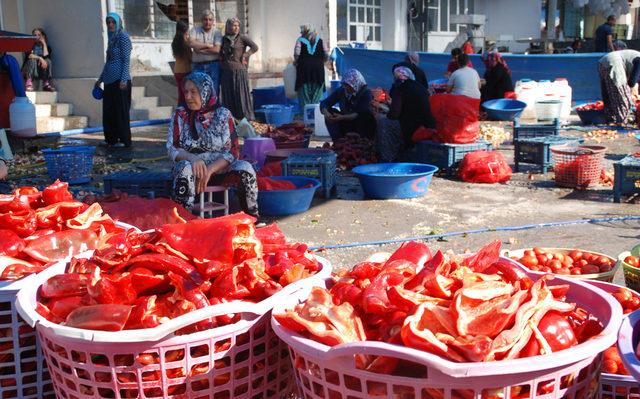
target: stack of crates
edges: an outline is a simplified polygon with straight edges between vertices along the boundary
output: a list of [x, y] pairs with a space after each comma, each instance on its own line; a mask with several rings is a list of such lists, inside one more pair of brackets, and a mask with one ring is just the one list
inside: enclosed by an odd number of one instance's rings
[[543, 174], [546, 174], [548, 169], [552, 162], [550, 147], [555, 145], [572, 144], [570, 143], [580, 144], [584, 142], [584, 138], [572, 137], [548, 136], [546, 137], [539, 137], [520, 139], [514, 142], [515, 171], [519, 173], [520, 163], [534, 164], [540, 167]]
[[337, 157], [334, 151], [324, 153], [294, 153], [282, 162], [282, 170], [284, 176], [300, 176], [313, 178], [321, 181], [321, 186], [319, 191], [323, 194], [325, 198], [330, 198], [333, 190], [336, 185], [336, 173]]
[[110, 194], [114, 189], [132, 195], [143, 196], [152, 198], [157, 197], [170, 197], [172, 192], [173, 180], [171, 172], [142, 172], [121, 171], [103, 177], [104, 185], [104, 190], [105, 194]]
[[621, 196], [626, 195], [624, 196], [640, 193], [640, 158], [632, 155], [629, 155], [614, 164], [614, 202], [618, 203], [621, 202]]
[[[549, 124], [541, 124], [521, 125], [518, 117], [514, 122], [513, 131], [514, 157], [515, 167], [515, 172], [519, 171], [519, 167], [520, 163], [535, 164], [541, 168], [542, 173], [546, 173], [551, 161], [551, 153], [549, 149], [550, 145], [564, 144], [568, 141], [558, 137], [560, 129], [560, 119], [554, 119], [553, 123]], [[555, 138], [558, 140], [551, 139], [549, 140], [538, 140], [536, 139]]]
[[441, 170], [446, 172], [449, 175], [453, 175], [457, 169], [457, 167], [467, 153], [482, 150], [491, 150], [492, 147], [490, 143], [484, 140], [478, 140], [477, 142], [468, 144], [457, 144], [439, 143], [431, 141], [422, 141], [418, 142], [408, 155], [408, 159], [413, 162], [435, 165]]

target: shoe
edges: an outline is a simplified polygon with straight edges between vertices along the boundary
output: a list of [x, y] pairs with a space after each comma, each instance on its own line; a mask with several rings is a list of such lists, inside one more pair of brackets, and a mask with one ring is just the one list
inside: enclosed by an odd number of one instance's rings
[[120, 142], [113, 144], [114, 149], [115, 148], [124, 148], [125, 146], [125, 144]]
[[49, 80], [43, 82], [43, 89], [44, 91], [53, 92], [55, 91], [55, 89], [51, 84]]
[[263, 221], [256, 221], [255, 226], [255, 228], [259, 228], [266, 227], [267, 223], [266, 223]]
[[31, 79], [27, 79], [27, 80], [25, 84], [25, 90], [30, 91], [34, 91], [33, 84], [33, 83]]

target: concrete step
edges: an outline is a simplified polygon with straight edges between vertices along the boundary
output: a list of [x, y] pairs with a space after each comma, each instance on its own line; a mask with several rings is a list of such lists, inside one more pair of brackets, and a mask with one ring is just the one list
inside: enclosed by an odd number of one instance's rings
[[146, 88], [143, 86], [133, 86], [132, 89], [132, 98], [138, 98], [143, 97], [145, 96]]
[[85, 116], [64, 116], [60, 117], [53, 116], [49, 117], [36, 117], [37, 131], [38, 133], [55, 132], [73, 129], [84, 128], [88, 126], [88, 118]]
[[171, 117], [173, 110], [173, 106], [160, 106], [147, 109], [131, 109], [130, 114], [131, 120], [139, 120], [162, 119], [166, 119]]
[[35, 104], [36, 112], [36, 117], [62, 116], [69, 116], [73, 114], [73, 105], [69, 103], [55, 103], [53, 104]]
[[132, 101], [131, 108], [136, 109], [145, 109], [157, 107], [158, 105], [159, 98], [154, 96], [148, 97], [133, 97], [132, 95]]
[[57, 92], [35, 91], [25, 93], [31, 102], [35, 104], [52, 104], [57, 102]]

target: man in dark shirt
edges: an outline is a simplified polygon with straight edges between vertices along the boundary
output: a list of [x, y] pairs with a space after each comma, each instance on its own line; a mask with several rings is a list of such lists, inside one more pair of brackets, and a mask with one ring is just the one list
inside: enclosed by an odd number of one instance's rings
[[595, 34], [595, 52], [609, 52], [614, 51], [613, 42], [613, 27], [616, 23], [616, 17], [613, 15], [609, 15], [606, 22], [597, 28]]

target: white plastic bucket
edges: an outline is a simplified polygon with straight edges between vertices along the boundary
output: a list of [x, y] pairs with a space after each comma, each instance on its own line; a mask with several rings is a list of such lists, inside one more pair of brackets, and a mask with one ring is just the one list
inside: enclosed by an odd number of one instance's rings
[[561, 114], [563, 118], [568, 118], [571, 112], [572, 94], [572, 89], [567, 79], [565, 78], [557, 78], [553, 83], [554, 91], [563, 104]]
[[11, 133], [15, 136], [24, 137], [32, 137], [37, 135], [35, 107], [27, 97], [15, 97], [9, 108]]
[[297, 93], [295, 89], [296, 77], [296, 67], [292, 64], [288, 64], [286, 68], [283, 71], [283, 77], [285, 92], [285, 94], [288, 99], [293, 99], [297, 98]]
[[329, 137], [330, 135], [328, 130], [326, 126], [325, 119], [324, 115], [321, 113], [319, 104], [314, 104], [314, 132], [315, 136], [320, 137]]

